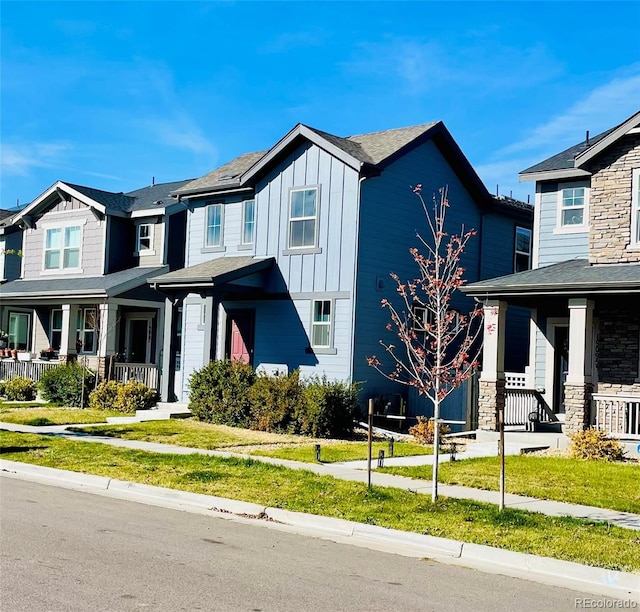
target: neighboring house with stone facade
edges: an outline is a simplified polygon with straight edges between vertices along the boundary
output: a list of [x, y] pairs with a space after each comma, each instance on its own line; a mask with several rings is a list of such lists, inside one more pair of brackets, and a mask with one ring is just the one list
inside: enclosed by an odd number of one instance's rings
[[169, 192], [181, 187], [186, 181], [153, 185], [127, 194], [109, 192], [58, 181], [12, 218], [12, 228], [20, 228], [23, 239], [19, 278], [0, 285], [0, 326], [8, 332], [8, 348], [19, 350], [23, 361], [44, 359], [62, 362], [83, 357], [88, 365], [104, 375], [108, 364], [111, 376], [134, 374], [153, 386], [157, 385], [163, 326], [164, 297], [147, 285], [147, 278], [183, 266], [186, 210]]
[[[258, 369], [283, 372], [299, 369], [303, 376], [324, 375], [331, 379], [360, 382], [363, 398], [380, 397], [379, 410], [388, 406], [396, 415], [408, 406], [399, 400], [406, 388], [384, 378], [367, 365], [366, 357], [381, 352], [379, 340], [387, 334], [388, 310], [381, 308], [381, 298], [395, 299], [397, 287], [388, 274], [395, 272], [402, 278], [414, 278], [418, 271], [408, 249], [418, 245], [415, 231], [428, 232], [422, 206], [410, 187], [420, 182], [427, 201], [442, 187], [448, 186], [450, 205], [446, 224], [451, 232], [459, 233], [461, 225], [478, 230], [479, 235], [470, 242], [463, 263], [469, 281], [528, 268], [533, 207], [510, 199], [491, 197], [442, 121], [428, 124], [349, 137], [339, 137], [299, 124], [269, 150], [245, 154], [174, 192], [188, 208], [185, 268], [152, 279], [151, 284], [166, 294], [165, 337], [163, 380], [162, 399], [187, 401], [189, 375], [214, 359], [242, 359]], [[516, 360], [528, 341], [528, 312], [512, 312], [511, 352]], [[466, 388], [449, 397], [443, 415], [464, 421], [467, 407]], [[407, 396], [409, 414], [423, 414], [431, 410], [423, 398]], [[473, 306], [473, 301], [460, 295], [454, 306], [467, 313]]]
[[484, 362], [480, 383], [480, 427], [492, 429], [496, 427], [496, 412], [505, 402], [503, 345], [504, 339], [504, 314], [507, 307], [524, 306], [531, 309], [531, 345], [526, 380], [526, 387], [540, 390], [546, 415], [552, 419], [564, 420], [564, 432], [573, 432], [595, 425], [621, 437], [640, 437], [640, 116], [640, 111], [616, 127], [574, 146], [522, 172], [520, 180], [536, 182], [533, 265], [530, 271], [474, 283], [465, 288], [466, 294], [486, 301]]

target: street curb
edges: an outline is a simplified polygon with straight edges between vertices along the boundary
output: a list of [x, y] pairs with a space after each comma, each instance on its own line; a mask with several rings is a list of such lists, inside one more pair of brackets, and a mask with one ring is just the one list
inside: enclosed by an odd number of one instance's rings
[[339, 519], [265, 507], [257, 504], [91, 475], [0, 459], [0, 473], [5, 476], [143, 503], [277, 528], [334, 541], [415, 558], [425, 558], [444, 563], [461, 566], [576, 590], [592, 594], [623, 599], [640, 603], [640, 574], [636, 574], [586, 566], [576, 563], [427, 535], [417, 534]]

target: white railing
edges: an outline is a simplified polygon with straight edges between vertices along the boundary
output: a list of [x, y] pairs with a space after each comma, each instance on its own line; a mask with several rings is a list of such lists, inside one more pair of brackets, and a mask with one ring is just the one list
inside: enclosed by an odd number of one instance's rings
[[610, 436], [636, 439], [640, 439], [640, 395], [621, 395], [593, 394], [592, 397], [596, 428], [606, 431]]
[[37, 382], [40, 378], [43, 372], [59, 365], [59, 361], [41, 361], [37, 360], [27, 361], [17, 361], [13, 359], [2, 359], [0, 362], [0, 380], [8, 380], [17, 377], [25, 377]]
[[152, 389], [159, 390], [159, 384], [158, 366], [153, 364], [114, 363], [112, 379], [121, 382], [128, 382], [131, 378], [143, 383]]
[[505, 391], [505, 406], [504, 417], [505, 425], [527, 425], [534, 422], [549, 421], [548, 417], [542, 409], [542, 404], [540, 396], [535, 390], [527, 389], [511, 389], [507, 388]]

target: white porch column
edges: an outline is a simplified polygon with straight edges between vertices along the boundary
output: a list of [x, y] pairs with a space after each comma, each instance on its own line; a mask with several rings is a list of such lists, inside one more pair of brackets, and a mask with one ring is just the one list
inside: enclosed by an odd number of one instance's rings
[[77, 339], [77, 320], [78, 306], [74, 304], [62, 304], [62, 321], [61, 344], [59, 352], [59, 356], [64, 360], [68, 360], [69, 356], [74, 357], [77, 355], [76, 341]]
[[227, 314], [222, 302], [219, 302], [217, 308], [217, 328], [215, 358], [217, 360], [222, 360], [225, 358], [226, 346], [225, 347], [226, 336]]
[[212, 295], [206, 295], [204, 299], [204, 315], [203, 319], [204, 331], [203, 353], [202, 357], [204, 366], [208, 365], [212, 358], [211, 350], [212, 346], [212, 337], [215, 332], [216, 313], [214, 311], [214, 299]]
[[172, 299], [166, 296], [164, 311], [163, 342], [161, 365], [161, 379], [160, 398], [162, 402], [169, 402], [172, 394], [174, 375], [174, 365], [172, 357], [173, 322], [174, 306]]
[[116, 354], [117, 321], [118, 305], [110, 303], [103, 303], [99, 305], [99, 331], [98, 358], [104, 358]]
[[593, 314], [594, 302], [585, 298], [569, 299], [569, 359], [567, 379], [566, 383], [580, 385], [591, 382], [592, 376], [592, 362]]
[[505, 387], [504, 364], [505, 342], [506, 302], [495, 300], [490, 300], [484, 305], [483, 354], [483, 362], [481, 375], [479, 381], [478, 414], [478, 428], [488, 430], [497, 430], [499, 412], [505, 408]]
[[484, 306], [483, 357], [482, 369], [480, 380], [489, 381], [504, 380], [505, 329], [507, 302], [496, 300], [488, 300]]

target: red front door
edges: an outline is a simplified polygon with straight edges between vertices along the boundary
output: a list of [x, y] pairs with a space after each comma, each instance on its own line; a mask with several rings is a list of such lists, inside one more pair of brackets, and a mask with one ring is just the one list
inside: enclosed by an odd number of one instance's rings
[[240, 360], [250, 365], [253, 361], [254, 311], [247, 310], [245, 311], [234, 311], [228, 313], [228, 326], [227, 337], [228, 357], [232, 360]]

